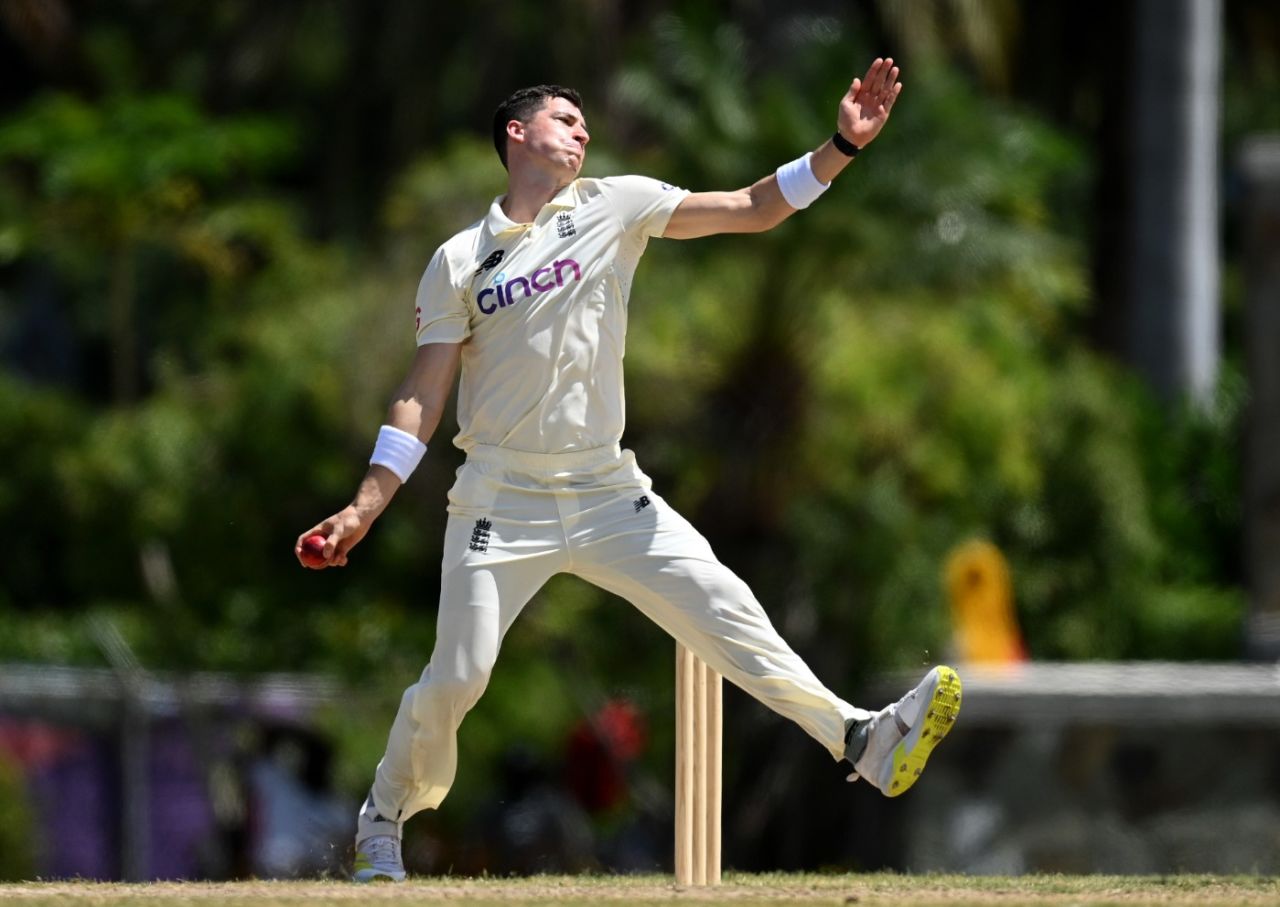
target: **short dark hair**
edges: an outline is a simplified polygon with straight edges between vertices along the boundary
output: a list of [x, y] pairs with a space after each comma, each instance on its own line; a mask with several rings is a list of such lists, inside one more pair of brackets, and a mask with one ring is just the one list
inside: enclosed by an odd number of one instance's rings
[[581, 110], [582, 105], [580, 93], [573, 89], [558, 85], [545, 84], [519, 89], [498, 106], [493, 119], [493, 137], [495, 148], [504, 167], [508, 167], [507, 158], [507, 150], [508, 138], [505, 126], [512, 120], [526, 122], [543, 107], [546, 102], [553, 98], [559, 97], [568, 100]]

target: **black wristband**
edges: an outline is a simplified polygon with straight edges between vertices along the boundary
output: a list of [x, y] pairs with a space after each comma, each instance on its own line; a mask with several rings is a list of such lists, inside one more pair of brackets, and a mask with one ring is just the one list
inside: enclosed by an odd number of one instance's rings
[[832, 137], [832, 142], [835, 148], [845, 155], [852, 158], [857, 156], [861, 149], [848, 140], [837, 130]]

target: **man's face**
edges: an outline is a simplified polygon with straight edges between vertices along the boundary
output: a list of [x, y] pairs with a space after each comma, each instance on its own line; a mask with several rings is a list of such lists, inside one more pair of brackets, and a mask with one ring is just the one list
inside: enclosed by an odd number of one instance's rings
[[581, 111], [566, 98], [554, 97], [546, 101], [543, 107], [526, 122], [512, 121], [508, 124], [508, 160], [514, 160], [515, 140], [522, 139], [520, 155], [535, 165], [548, 168], [573, 178], [580, 171], [585, 158], [585, 148], [590, 139]]

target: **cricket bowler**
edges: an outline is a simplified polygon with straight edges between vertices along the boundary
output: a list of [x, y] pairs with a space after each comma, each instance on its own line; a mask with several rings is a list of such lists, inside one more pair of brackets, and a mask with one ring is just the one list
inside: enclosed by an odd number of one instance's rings
[[840, 99], [832, 138], [748, 187], [732, 191], [691, 192], [645, 176], [579, 178], [590, 137], [580, 95], [569, 87], [542, 85], [517, 91], [497, 108], [493, 123], [494, 147], [508, 174], [508, 188], [481, 219], [440, 245], [427, 266], [416, 295], [416, 354], [380, 428], [368, 470], [349, 505], [300, 535], [294, 551], [302, 561], [304, 537], [325, 535], [321, 568], [346, 565], [353, 551], [425, 454], [459, 372], [457, 446], [467, 453], [448, 498], [436, 643], [427, 668], [403, 696], [368, 797], [357, 816], [355, 881], [404, 880], [400, 837], [407, 818], [440, 805], [453, 783], [457, 766], [457, 729], [486, 687], [505, 634], [532, 596], [553, 575], [568, 572], [626, 599], [714, 670], [798, 726], [883, 793], [893, 797], [912, 787], [934, 747], [949, 732], [960, 706], [960, 680], [952, 669], [938, 666], [900, 700], [876, 712], [853, 706], [828, 690], [780, 636], [746, 584], [720, 563], [706, 540], [656, 493], [631, 452], [620, 447], [624, 426], [623, 356], [632, 279], [648, 241], [767, 231], [814, 202], [884, 128], [902, 89], [893, 59], [877, 59]]

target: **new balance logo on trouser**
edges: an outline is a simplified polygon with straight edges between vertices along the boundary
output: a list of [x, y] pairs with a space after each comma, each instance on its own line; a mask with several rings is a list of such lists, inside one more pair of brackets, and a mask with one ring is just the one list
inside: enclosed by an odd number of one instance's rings
[[[861, 727], [855, 759], [879, 752], [892, 736], [890, 751], [909, 736], [872, 713], [849, 704], [828, 690], [782, 639], [746, 585], [717, 560], [706, 540], [654, 492], [630, 453], [616, 447], [555, 455], [533, 454], [480, 446], [472, 449], [450, 494], [435, 651], [418, 683], [405, 690], [371, 794], [374, 813], [398, 819], [380, 830], [396, 829], [416, 812], [438, 806], [452, 785], [457, 767], [456, 732], [463, 718], [483, 693], [503, 638], [526, 603], [553, 574], [572, 573], [626, 599], [715, 670], [772, 709], [795, 722], [839, 760], [851, 755], [846, 736]], [[924, 765], [918, 757], [909, 771]], [[366, 830], [357, 845], [372, 837]], [[482, 529], [484, 545], [474, 541]]]

